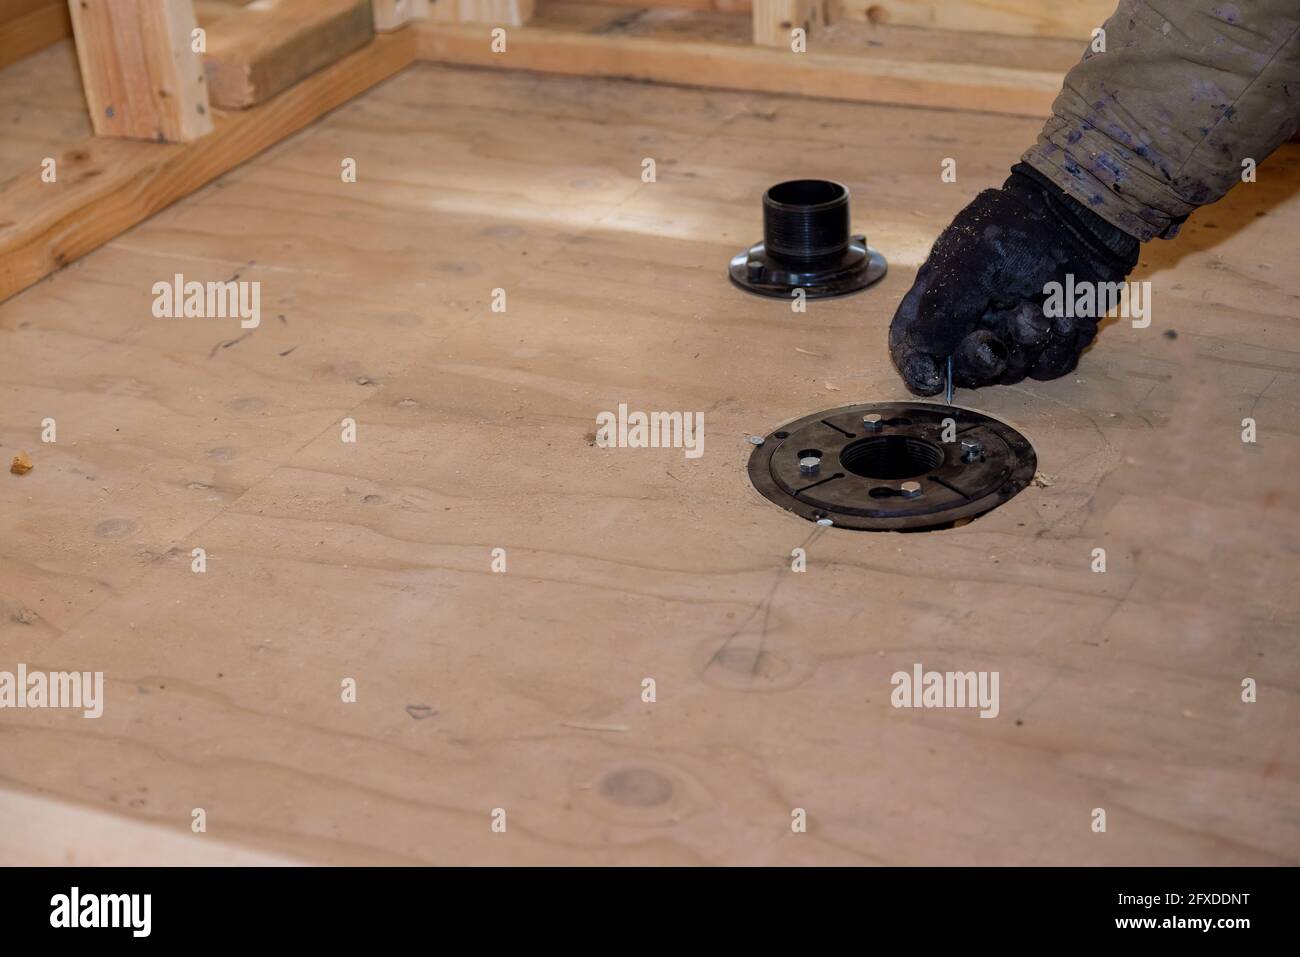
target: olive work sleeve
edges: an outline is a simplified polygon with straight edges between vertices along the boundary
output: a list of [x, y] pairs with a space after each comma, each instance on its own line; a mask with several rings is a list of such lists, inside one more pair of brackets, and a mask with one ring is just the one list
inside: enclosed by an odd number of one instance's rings
[[1037, 142], [1022, 159], [1108, 222], [1143, 241], [1156, 237], [1171, 238], [1192, 210], [1220, 199], [1234, 186], [1253, 177], [1254, 166], [1295, 133], [1300, 122], [1300, 0], [1122, 0], [1080, 62], [1070, 70]]

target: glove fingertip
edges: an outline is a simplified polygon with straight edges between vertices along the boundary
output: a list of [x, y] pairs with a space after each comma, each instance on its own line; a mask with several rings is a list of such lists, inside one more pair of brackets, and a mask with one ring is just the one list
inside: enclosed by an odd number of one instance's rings
[[999, 338], [987, 329], [976, 329], [964, 337], [959, 344], [954, 355], [954, 378], [963, 385], [977, 387], [997, 380], [1006, 369], [1009, 350]]
[[946, 374], [940, 371], [939, 364], [931, 357], [922, 353], [910, 352], [898, 358], [897, 365], [900, 373], [910, 391], [921, 396], [931, 396], [939, 393], [946, 387]]

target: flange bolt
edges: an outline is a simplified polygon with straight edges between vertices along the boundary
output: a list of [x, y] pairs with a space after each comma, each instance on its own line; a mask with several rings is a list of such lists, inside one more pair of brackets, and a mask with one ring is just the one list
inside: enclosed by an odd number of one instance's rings
[[922, 487], [919, 481], [910, 480], [902, 483], [899, 488], [900, 492], [904, 497], [911, 498], [919, 497], [922, 493]]
[[799, 463], [800, 473], [808, 475], [816, 475], [819, 471], [821, 459], [817, 457], [809, 456], [800, 459]]
[[962, 461], [967, 462], [971, 462], [982, 459], [984, 450], [982, 443], [972, 439], [963, 439], [960, 444]]

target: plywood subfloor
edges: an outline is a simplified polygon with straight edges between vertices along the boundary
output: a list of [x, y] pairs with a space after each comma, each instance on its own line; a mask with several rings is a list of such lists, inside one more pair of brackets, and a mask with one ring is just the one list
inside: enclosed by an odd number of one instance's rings
[[69, 38], [57, 42], [0, 70], [0, 184], [19, 176], [41, 177], [43, 158], [55, 157], [92, 134], [73, 41]]
[[[1109, 326], [1074, 377], [958, 396], [958, 401], [1011, 421], [1035, 442], [1046, 481], [966, 528], [915, 536], [818, 531], [764, 501], [747, 485], [745, 436], [823, 407], [905, 397], [884, 350], [886, 324], [933, 236], [978, 189], [999, 180], [1038, 127], [1031, 120], [423, 66], [413, 68], [0, 307], [0, 456], [30, 450], [34, 471], [0, 479], [0, 668], [104, 670], [108, 699], [98, 721], [55, 711], [0, 711], [0, 778], [15, 808], [32, 796], [122, 822], [97, 838], [139, 862], [185, 854], [192, 809], [205, 809], [209, 845], [312, 862], [544, 863], [1297, 863], [1300, 859], [1298, 406], [1300, 157], [1292, 145], [1261, 166], [1259, 181], [1195, 218], [1179, 242], [1150, 247], [1139, 275], [1155, 285], [1153, 327]], [[853, 188], [857, 223], [891, 259], [891, 275], [871, 293], [792, 314], [786, 305], [745, 297], [723, 280], [727, 257], [757, 238], [761, 188], [791, 174], [837, 177]], [[233, 320], [153, 319], [151, 284], [173, 276], [261, 281], [263, 324], [246, 336]], [[928, 669], [999, 671], [1001, 715], [892, 709], [890, 675], [919, 661]], [[624, 402], [634, 409], [704, 411], [706, 454], [592, 447], [596, 414]], [[32, 847], [12, 814], [0, 819], [0, 847]], [[45, 848], [47, 860], [68, 860], [82, 826]], [[42, 418], [57, 419], [58, 444], [39, 443]], [[958, 183], [940, 184], [940, 162], [958, 159]], [[1242, 417], [1258, 420], [1259, 442], [1240, 442]], [[359, 182], [339, 182], [342, 158], [356, 158]], [[192, 548], [207, 549], [207, 573], [191, 573]], [[491, 572], [491, 549], [507, 549], [507, 573]], [[807, 810], [808, 833], [791, 832], [792, 808]], [[344, 417], [357, 420], [358, 442], [339, 441]], [[807, 549], [807, 572], [789, 571], [793, 548]], [[1089, 570], [1095, 547], [1107, 549], [1108, 572]], [[1244, 677], [1258, 682], [1258, 702], [1241, 703]], [[642, 158], [657, 160], [657, 182], [641, 182]], [[507, 312], [490, 311], [492, 289], [507, 290]], [[339, 700], [346, 677], [358, 683], [356, 704]], [[507, 832], [492, 832], [492, 809], [506, 810]], [[1097, 807], [1108, 811], [1106, 834], [1090, 828]], [[641, 701], [644, 678], [656, 680], [657, 702]]]

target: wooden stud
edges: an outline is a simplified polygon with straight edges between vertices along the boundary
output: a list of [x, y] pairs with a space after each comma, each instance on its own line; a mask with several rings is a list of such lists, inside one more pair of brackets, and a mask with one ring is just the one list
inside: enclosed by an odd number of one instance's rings
[[833, 16], [831, 0], [754, 0], [752, 10], [753, 37], [755, 44], [793, 49], [795, 29], [803, 29], [805, 45], [803, 52], [807, 50], [807, 41], [817, 31], [829, 25]]
[[196, 20], [190, 0], [69, 0], [69, 7], [92, 127], [97, 135], [174, 142], [190, 142], [213, 130], [202, 62], [192, 46]]

